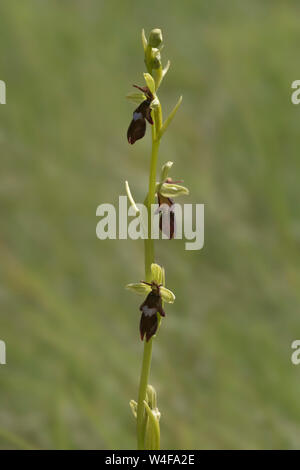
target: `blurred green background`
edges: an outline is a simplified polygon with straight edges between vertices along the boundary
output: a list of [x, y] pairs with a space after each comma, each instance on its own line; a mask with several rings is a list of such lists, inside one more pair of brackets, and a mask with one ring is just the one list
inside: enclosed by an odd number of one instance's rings
[[154, 346], [151, 381], [158, 391], [163, 448], [300, 448], [300, 370], [290, 362], [292, 340], [300, 338], [299, 112], [300, 108], [291, 104], [291, 82], [299, 78], [299, 1], [174, 1], [13, 0], [1, 2], [0, 77], [7, 84], [7, 104], [0, 107], [0, 137], [1, 159], [0, 188], [1, 219], [0, 228], [0, 338], [7, 343], [7, 365], [0, 367], [0, 448], [135, 448], [135, 425], [127, 402], [136, 397], [143, 348], [138, 333], [140, 299], [124, 289], [124, 285], [143, 278], [143, 242], [96, 239], [96, 207], [103, 202], [117, 203], [127, 178], [137, 201], [144, 201], [149, 165], [150, 136], [129, 147], [125, 136], [134, 108], [125, 98], [133, 83], [143, 84], [144, 67], [140, 31], [160, 27], [164, 36], [163, 60], [171, 59], [171, 68], [159, 92], [165, 115], [183, 94], [183, 103], [160, 148], [160, 165], [169, 159], [175, 162], [171, 176], [183, 179], [191, 194], [183, 202], [205, 203], [205, 245], [202, 251], [184, 251], [184, 241], [158, 241], [156, 251], [158, 261], [166, 267], [167, 284], [178, 296], [174, 305], [166, 307], [167, 315]]

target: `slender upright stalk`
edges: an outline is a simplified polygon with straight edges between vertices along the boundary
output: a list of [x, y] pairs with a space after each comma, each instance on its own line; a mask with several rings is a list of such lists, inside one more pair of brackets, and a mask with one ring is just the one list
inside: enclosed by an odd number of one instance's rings
[[[152, 224], [152, 218], [151, 205], [155, 203], [156, 174], [157, 172], [157, 162], [160, 139], [157, 138], [162, 125], [162, 114], [160, 102], [158, 106], [153, 113], [153, 118], [154, 122], [152, 130], [152, 148], [150, 166], [149, 182], [147, 202], [148, 218], [148, 237], [145, 241], [145, 276], [147, 281], [151, 282], [151, 264], [154, 263], [154, 242], [151, 236]], [[146, 423], [144, 401], [146, 398], [146, 391], [148, 383], [151, 365], [152, 349], [152, 337], [148, 342], [144, 340], [144, 349], [138, 397], [137, 412], [137, 433], [138, 449], [140, 450], [144, 449]]]
[[152, 149], [150, 170], [149, 179], [149, 185], [147, 201], [148, 217], [148, 237], [145, 241], [145, 275], [147, 281], [151, 281], [151, 265], [154, 261], [154, 242], [151, 237], [152, 219], [151, 209], [151, 205], [155, 203], [155, 194], [156, 178], [157, 156], [158, 158], [159, 141], [154, 141], [154, 131], [152, 137]]
[[[140, 104], [135, 111], [127, 132], [128, 143], [133, 144], [145, 135], [146, 121], [152, 125], [152, 144], [148, 190], [144, 204], [147, 208], [148, 235], [144, 242], [145, 254], [145, 281], [128, 284], [127, 288], [140, 295], [147, 296], [140, 308], [141, 313], [140, 326], [140, 334], [144, 344], [143, 356], [138, 395], [138, 402], [131, 400], [130, 405], [133, 414], [137, 421], [137, 441], [139, 450], [160, 450], [160, 429], [159, 425], [160, 413], [157, 407], [157, 396], [154, 387], [148, 383], [150, 372], [152, 352], [152, 342], [160, 326], [161, 318], [165, 316], [164, 308], [164, 302], [173, 304], [175, 297], [174, 293], [165, 287], [165, 269], [155, 262], [154, 242], [152, 238], [153, 214], [152, 208], [155, 203], [156, 192], [160, 206], [160, 216], [159, 223], [162, 223], [162, 198], [168, 202], [169, 219], [173, 221], [173, 232], [169, 231], [169, 239], [173, 238], [175, 214], [172, 209], [173, 205], [173, 198], [188, 193], [187, 189], [168, 177], [168, 173], [174, 162], [168, 161], [162, 167], [159, 181], [157, 181], [157, 169], [158, 153], [161, 139], [175, 115], [181, 102], [181, 97], [163, 124], [161, 104], [157, 96], [157, 91], [170, 66], [170, 61], [163, 69], [160, 52], [163, 46], [163, 42], [161, 30], [156, 28], [151, 31], [148, 41], [143, 30], [142, 37], [147, 71], [144, 75], [146, 87], [134, 86], [143, 93], [132, 93], [126, 96]], [[131, 204], [137, 215], [139, 211], [131, 193], [128, 182], [125, 183], [126, 191]]]

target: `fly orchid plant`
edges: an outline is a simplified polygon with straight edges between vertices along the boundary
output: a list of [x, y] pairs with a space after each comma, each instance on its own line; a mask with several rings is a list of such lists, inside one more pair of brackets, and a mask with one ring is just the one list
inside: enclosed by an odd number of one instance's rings
[[[140, 91], [126, 96], [138, 104], [127, 132], [128, 143], [132, 144], [145, 136], [147, 121], [152, 127], [152, 146], [148, 190], [145, 201], [148, 219], [147, 229], [148, 233], [144, 240], [145, 246], [145, 280], [134, 284], [128, 284], [127, 288], [145, 298], [139, 308], [141, 312], [140, 325], [140, 336], [144, 344], [144, 349], [138, 396], [138, 401], [131, 400], [130, 405], [137, 424], [137, 442], [139, 450], [160, 450], [160, 413], [157, 407], [157, 398], [155, 388], [148, 384], [152, 352], [152, 344], [161, 323], [162, 317], [165, 317], [164, 303], [173, 303], [175, 299], [175, 294], [165, 287], [165, 272], [164, 268], [155, 263], [154, 246], [154, 241], [151, 237], [153, 218], [152, 208], [157, 196], [160, 230], [166, 234], [162, 216], [167, 214], [168, 224], [167, 238], [172, 239], [176, 230], [174, 206], [173, 198], [188, 194], [188, 189], [180, 185], [181, 181], [173, 181], [168, 174], [174, 162], [168, 162], [162, 166], [160, 181], [156, 180], [157, 170], [158, 152], [161, 140], [174, 117], [182, 101], [181, 97], [167, 118], [163, 122], [162, 108], [157, 93], [158, 89], [170, 66], [170, 61], [163, 69], [161, 59], [161, 50], [163, 46], [162, 34], [160, 29], [153, 29], [147, 40], [143, 29], [142, 33], [142, 40], [144, 51], [144, 59], [147, 71], [144, 75], [145, 86], [132, 85]], [[141, 214], [131, 194], [127, 180], [125, 184], [128, 198], [137, 215]]]

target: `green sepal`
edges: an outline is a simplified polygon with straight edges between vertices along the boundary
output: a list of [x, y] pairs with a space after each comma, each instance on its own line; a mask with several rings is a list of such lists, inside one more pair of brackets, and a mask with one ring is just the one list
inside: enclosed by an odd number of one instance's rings
[[184, 195], [189, 195], [189, 190], [185, 187], [181, 185], [173, 183], [164, 183], [160, 185], [159, 191], [161, 195], [168, 198], [172, 198]]
[[143, 93], [133, 92], [132, 93], [128, 93], [126, 96], [126, 98], [138, 104], [142, 103], [145, 99], [146, 101], [146, 97]]
[[169, 171], [173, 165], [173, 163], [172, 161], [168, 161], [162, 166], [161, 175], [161, 182], [163, 182], [167, 179]]
[[153, 95], [155, 94], [155, 83], [153, 77], [148, 73], [144, 73], [144, 78], [147, 85], [147, 86]]
[[144, 296], [148, 295], [151, 291], [151, 286], [146, 285], [148, 284], [140, 283], [132, 283], [126, 285], [126, 289], [127, 289], [139, 295]]
[[152, 263], [151, 266], [151, 277], [152, 281], [155, 281], [158, 285], [162, 283], [162, 268], [158, 264]]
[[162, 300], [166, 302], [167, 303], [174, 303], [175, 299], [175, 295], [172, 291], [168, 289], [163, 286], [161, 286], [160, 289], [160, 293]]

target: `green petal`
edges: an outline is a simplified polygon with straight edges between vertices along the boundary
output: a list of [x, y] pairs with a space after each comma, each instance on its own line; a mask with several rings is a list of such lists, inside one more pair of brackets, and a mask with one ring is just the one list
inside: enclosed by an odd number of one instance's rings
[[161, 288], [160, 286], [160, 293], [163, 301], [167, 302], [168, 303], [174, 303], [175, 299], [175, 296], [173, 292], [166, 288], [162, 286]]
[[151, 290], [151, 287], [143, 283], [134, 283], [126, 285], [126, 289], [130, 290], [135, 293], [139, 295], [145, 296], [148, 295]]

